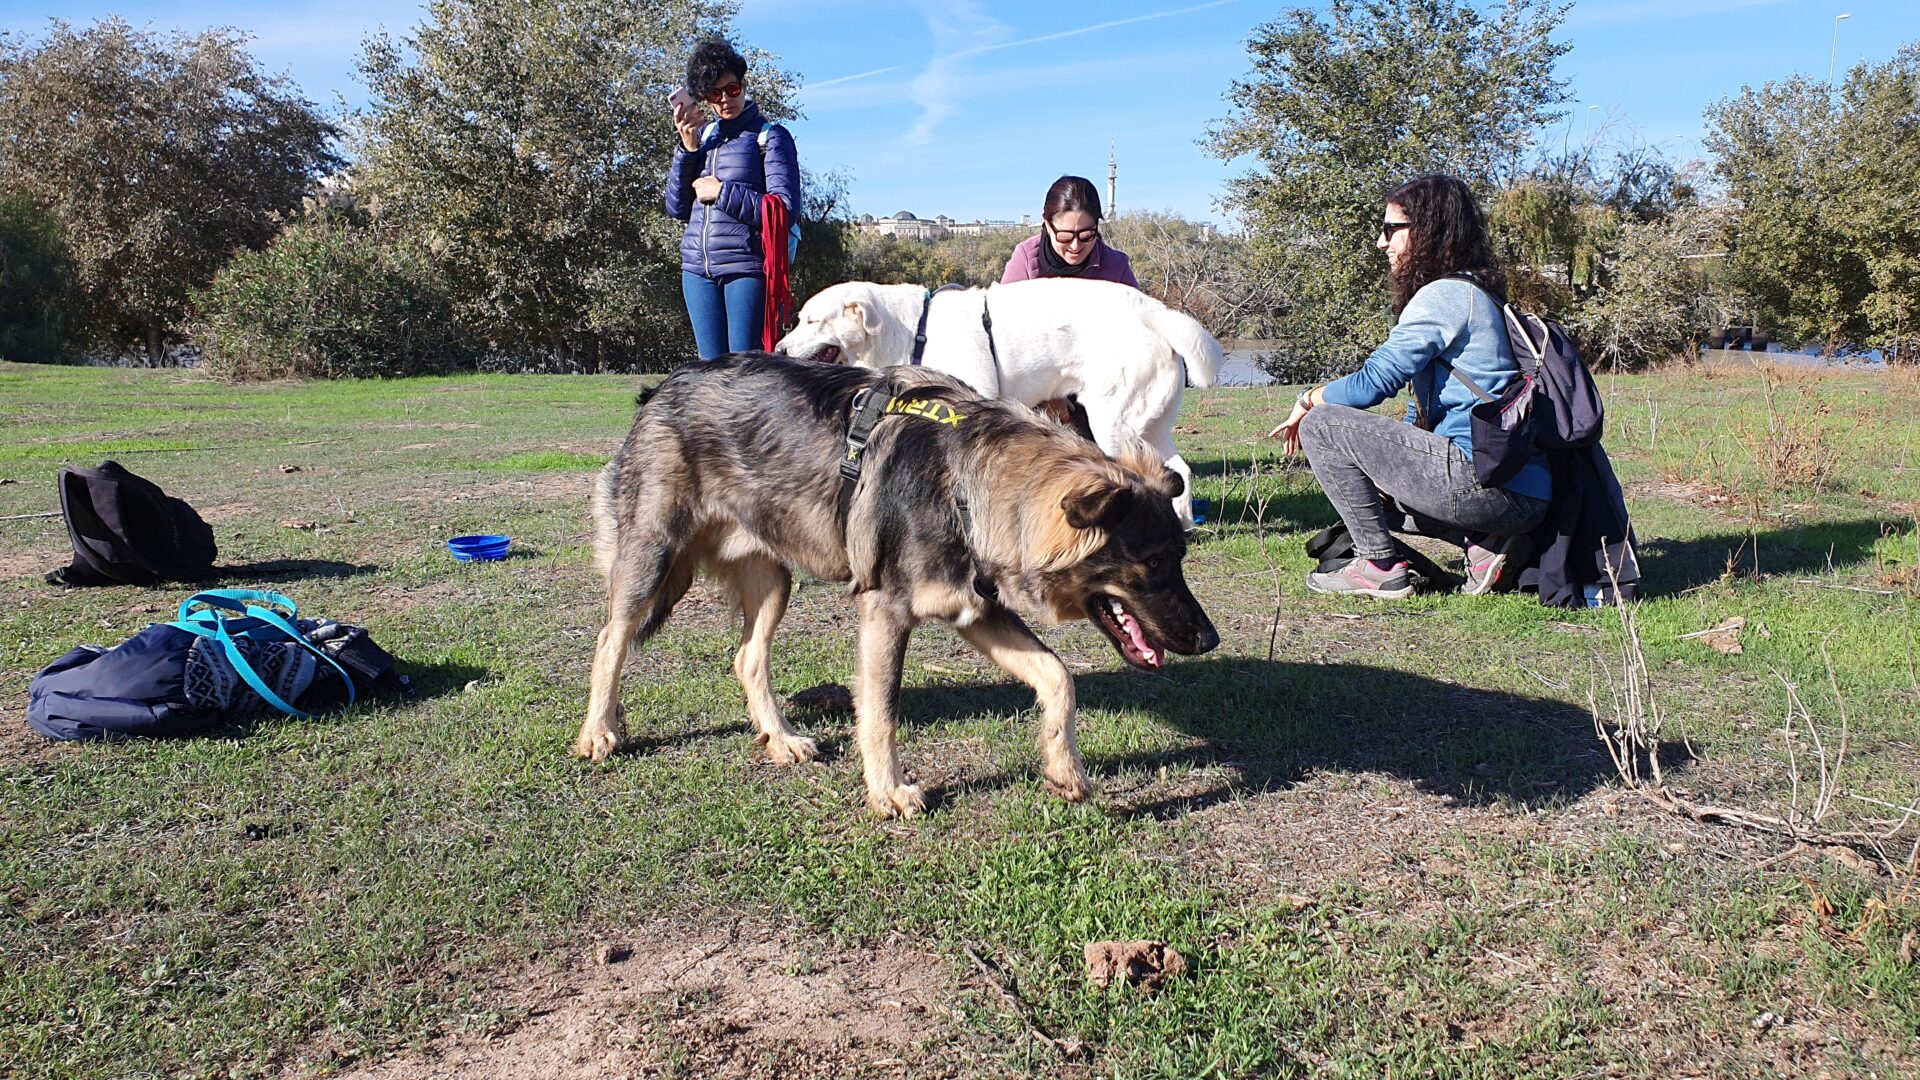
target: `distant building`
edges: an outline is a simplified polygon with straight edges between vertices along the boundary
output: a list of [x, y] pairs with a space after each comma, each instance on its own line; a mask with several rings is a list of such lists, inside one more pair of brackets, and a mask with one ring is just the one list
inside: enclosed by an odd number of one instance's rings
[[977, 220], [969, 222], [958, 222], [946, 215], [937, 215], [931, 219], [923, 219], [906, 210], [901, 210], [892, 215], [878, 218], [868, 214], [861, 214], [853, 223], [856, 230], [862, 233], [928, 242], [952, 236], [976, 235], [1006, 229], [1014, 229], [1027, 226], [1025, 216], [1019, 224], [997, 220]]

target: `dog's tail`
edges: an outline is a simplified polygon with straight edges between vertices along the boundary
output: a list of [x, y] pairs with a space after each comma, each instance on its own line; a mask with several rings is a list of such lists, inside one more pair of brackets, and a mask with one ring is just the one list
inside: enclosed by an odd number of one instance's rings
[[1155, 302], [1147, 311], [1145, 318], [1150, 327], [1162, 336], [1184, 360], [1189, 381], [1196, 387], [1209, 387], [1214, 385], [1224, 360], [1223, 350], [1218, 342], [1199, 322], [1187, 315]]
[[617, 489], [620, 472], [620, 455], [616, 454], [615, 458], [604, 468], [595, 483], [591, 503], [591, 510], [594, 526], [594, 564], [604, 580], [610, 569], [616, 552], [618, 535]]

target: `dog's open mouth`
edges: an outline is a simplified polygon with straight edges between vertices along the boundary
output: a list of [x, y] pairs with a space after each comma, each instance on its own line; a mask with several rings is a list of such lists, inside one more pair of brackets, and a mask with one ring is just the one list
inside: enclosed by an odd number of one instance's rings
[[837, 345], [826, 344], [821, 346], [809, 355], [807, 359], [814, 362], [825, 363], [837, 363], [841, 355], [841, 350]]
[[1095, 613], [1095, 622], [1112, 641], [1124, 660], [1135, 667], [1150, 670], [1162, 667], [1166, 651], [1149, 640], [1139, 622], [1116, 597], [1100, 595], [1091, 599], [1086, 606]]

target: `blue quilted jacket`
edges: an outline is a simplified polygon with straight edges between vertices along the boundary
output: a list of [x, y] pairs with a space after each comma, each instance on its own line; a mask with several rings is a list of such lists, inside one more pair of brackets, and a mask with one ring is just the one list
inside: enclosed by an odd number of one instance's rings
[[[699, 150], [688, 152], [676, 141], [666, 186], [666, 208], [671, 215], [688, 223], [681, 243], [682, 269], [709, 278], [740, 274], [763, 275], [759, 235], [760, 198], [770, 192], [785, 201], [791, 219], [796, 217], [801, 198], [797, 157], [791, 136], [782, 126], [766, 124], [756, 104], [749, 102], [739, 117], [713, 127]], [[701, 203], [693, 192], [693, 180], [706, 175], [716, 176], [723, 184], [714, 203]], [[761, 128], [766, 127], [766, 147], [763, 155], [759, 138]]]

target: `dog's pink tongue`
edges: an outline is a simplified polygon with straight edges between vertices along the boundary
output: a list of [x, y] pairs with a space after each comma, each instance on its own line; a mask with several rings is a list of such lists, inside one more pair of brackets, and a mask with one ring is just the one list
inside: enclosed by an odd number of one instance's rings
[[1127, 634], [1130, 641], [1145, 662], [1152, 666], [1160, 666], [1159, 652], [1146, 640], [1135, 619], [1123, 609], [1119, 612], [1118, 623]]

